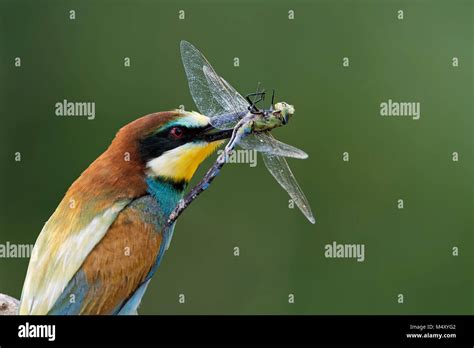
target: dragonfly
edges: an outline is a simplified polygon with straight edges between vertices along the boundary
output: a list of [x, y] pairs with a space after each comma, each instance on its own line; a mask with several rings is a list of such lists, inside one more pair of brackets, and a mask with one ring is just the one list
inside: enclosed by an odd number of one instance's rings
[[225, 79], [218, 75], [211, 65], [201, 52], [190, 43], [186, 41], [180, 41], [181, 55], [189, 86], [192, 97], [197, 107], [202, 114], [210, 118], [210, 123], [214, 128], [222, 130], [232, 130], [232, 135], [224, 150], [199, 183], [180, 201], [168, 220], [168, 225], [174, 222], [184, 209], [202, 192], [207, 188], [219, 172], [228, 156], [236, 145], [246, 149], [260, 152], [267, 169], [311, 223], [315, 222], [309, 203], [292, 172], [285, 157], [304, 159], [308, 158], [307, 154], [299, 149], [275, 139], [270, 133], [272, 129], [286, 125], [293, 115], [295, 110], [293, 106], [285, 102], [274, 103], [274, 91], [272, 97], [270, 109], [258, 109], [257, 104], [265, 99], [265, 91], [257, 91], [244, 97], [231, 86]]

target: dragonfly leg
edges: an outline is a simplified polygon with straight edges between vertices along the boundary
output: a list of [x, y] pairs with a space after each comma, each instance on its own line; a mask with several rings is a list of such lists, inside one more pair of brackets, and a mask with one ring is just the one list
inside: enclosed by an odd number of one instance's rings
[[[262, 101], [264, 100], [266, 92], [264, 91], [260, 92], [251, 93], [246, 95], [245, 98], [248, 102], [250, 104], [249, 109], [250, 110], [256, 112], [258, 112], [259, 111], [255, 104], [257, 104]], [[251, 100], [250, 96], [251, 97], [257, 97], [253, 99], [255, 100]], [[256, 98], [259, 97], [258, 99]]]
[[246, 117], [242, 119], [235, 126], [229, 141], [225, 148], [226, 151], [232, 151], [235, 146], [240, 140], [241, 137], [244, 130], [243, 126], [250, 120]]

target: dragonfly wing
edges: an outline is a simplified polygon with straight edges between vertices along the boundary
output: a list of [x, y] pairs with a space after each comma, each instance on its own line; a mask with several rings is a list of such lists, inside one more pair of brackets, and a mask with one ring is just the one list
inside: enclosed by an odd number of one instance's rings
[[268, 131], [263, 133], [254, 133], [242, 138], [239, 145], [243, 148], [246, 149], [254, 150], [272, 155], [296, 158], [301, 159], [305, 159], [309, 156], [303, 151], [297, 148], [279, 141], [272, 136]]
[[235, 97], [232, 99], [234, 100], [234, 104], [238, 104], [241, 110], [249, 111], [248, 110], [249, 104], [247, 100], [238, 92], [234, 89], [232, 85], [225, 80], [225, 79], [221, 77], [222, 82], [226, 87], [227, 92]]
[[196, 105], [201, 113], [209, 117], [224, 113], [225, 112], [220, 105], [214, 98], [213, 94], [210, 89], [206, 78], [204, 74], [203, 67], [206, 66], [213, 71], [212, 67], [205, 57], [193, 45], [188, 42], [183, 40], [180, 44], [181, 56], [183, 64], [186, 74], [191, 95]]
[[262, 155], [265, 165], [275, 179], [288, 193], [291, 198], [311, 223], [315, 224], [315, 219], [313, 215], [309, 204], [303, 192], [299, 186], [285, 158], [280, 156], [268, 155], [264, 153]]
[[[222, 128], [232, 128], [242, 116], [243, 111], [247, 112], [248, 104], [246, 100], [226, 81], [216, 73], [212, 66], [200, 51], [187, 41], [181, 41], [180, 47], [182, 59], [188, 81], [190, 91], [196, 105], [201, 113], [211, 118], [211, 122], [215, 127]], [[227, 116], [220, 120], [216, 116], [224, 115]], [[215, 123], [212, 120], [215, 116], [216, 118]]]
[[215, 128], [228, 129], [233, 128], [238, 121], [248, 113], [248, 103], [229, 83], [219, 76], [207, 66], [203, 67], [204, 74], [207, 80], [209, 88], [214, 98], [224, 110], [223, 114], [211, 118], [210, 122]]

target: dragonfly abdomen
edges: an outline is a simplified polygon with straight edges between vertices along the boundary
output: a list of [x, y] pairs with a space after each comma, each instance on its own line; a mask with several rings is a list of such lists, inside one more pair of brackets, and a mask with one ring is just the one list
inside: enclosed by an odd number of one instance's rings
[[215, 116], [210, 119], [210, 124], [216, 128], [221, 129], [231, 129], [243, 118], [250, 112], [246, 110], [245, 111], [241, 111], [233, 112]]

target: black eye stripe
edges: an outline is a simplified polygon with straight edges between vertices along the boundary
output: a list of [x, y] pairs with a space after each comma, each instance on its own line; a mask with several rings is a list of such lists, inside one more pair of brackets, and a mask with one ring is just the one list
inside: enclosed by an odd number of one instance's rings
[[161, 156], [165, 152], [173, 149], [193, 141], [200, 132], [202, 132], [203, 128], [188, 128], [181, 126], [179, 126], [183, 131], [183, 136], [179, 138], [173, 137], [170, 133], [171, 129], [178, 126], [172, 126], [155, 133], [148, 136], [140, 140], [139, 144], [141, 157], [142, 157], [143, 161], [147, 162], [152, 159]]

